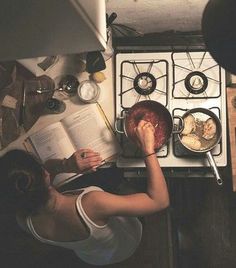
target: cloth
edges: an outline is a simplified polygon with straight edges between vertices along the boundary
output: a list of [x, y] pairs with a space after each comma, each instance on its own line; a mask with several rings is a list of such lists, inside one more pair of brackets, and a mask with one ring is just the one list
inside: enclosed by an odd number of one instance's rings
[[78, 212], [90, 230], [90, 235], [87, 239], [78, 241], [68, 242], [62, 242], [45, 239], [39, 236], [34, 229], [30, 216], [27, 219], [27, 225], [30, 231], [35, 238], [44, 243], [62, 247], [73, 250], [77, 256], [86, 262], [95, 265], [106, 265], [120, 262], [128, 258], [134, 253], [140, 242], [142, 234], [142, 224], [136, 217], [123, 217], [117, 216], [111, 217], [106, 225], [100, 226], [94, 223], [88, 216], [84, 210], [81, 201], [83, 196], [90, 191], [103, 191], [100, 187], [91, 186], [86, 188], [80, 189], [78, 191], [84, 190], [78, 197], [76, 201], [76, 207]]

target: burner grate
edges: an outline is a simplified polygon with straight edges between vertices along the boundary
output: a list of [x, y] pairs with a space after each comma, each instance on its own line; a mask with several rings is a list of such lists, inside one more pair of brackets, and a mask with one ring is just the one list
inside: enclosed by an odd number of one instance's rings
[[219, 65], [210, 57], [208, 52], [202, 52], [200, 56], [197, 52], [176, 53], [172, 53], [173, 71], [173, 80], [172, 97], [179, 99], [196, 99], [217, 98], [221, 96], [221, 70]]
[[120, 83], [120, 93], [118, 94], [120, 98], [120, 102], [123, 109], [129, 108], [139, 101], [146, 100], [154, 100], [159, 102], [165, 106], [167, 106], [168, 98], [168, 62], [165, 60], [143, 60], [141, 61], [135, 60], [136, 61], [126, 60], [121, 62]]
[[[187, 110], [200, 107], [212, 110], [220, 119], [222, 127], [222, 137], [219, 143], [213, 148], [212, 153], [218, 167], [223, 167], [227, 165], [227, 154], [226, 101], [226, 91], [225, 70], [216, 63], [209, 53], [202, 50], [186, 52], [182, 50], [177, 51], [157, 52], [138, 51], [122, 52], [117, 53], [115, 58], [116, 84], [116, 117], [119, 119], [126, 112], [137, 102], [144, 100], [153, 100], [159, 102], [167, 108], [172, 115], [173, 123], [179, 123], [173, 115], [183, 115]], [[178, 144], [178, 138], [176, 134], [172, 134], [169, 143], [160, 150], [157, 154], [161, 167], [179, 167], [183, 168], [196, 167], [207, 168], [209, 164], [205, 156], [200, 154], [195, 155], [180, 144]], [[142, 155], [131, 143], [125, 135], [118, 132], [117, 137], [121, 145], [122, 151], [117, 161], [118, 167], [145, 167]], [[155, 89], [152, 93], [154, 83], [152, 75], [155, 79], [156, 83]], [[143, 91], [137, 92], [137, 88], [142, 90]], [[119, 124], [124, 123], [120, 120]], [[150, 77], [147, 73], [151, 74]]]

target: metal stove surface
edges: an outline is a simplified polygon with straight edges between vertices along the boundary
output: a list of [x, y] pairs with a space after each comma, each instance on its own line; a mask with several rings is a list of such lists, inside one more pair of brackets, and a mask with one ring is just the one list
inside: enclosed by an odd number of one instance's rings
[[[208, 52], [204, 51], [198, 52], [154, 52], [120, 53], [116, 54], [116, 117], [119, 118], [134, 104], [139, 101], [148, 99], [157, 101], [163, 104], [169, 110], [172, 115], [182, 115], [186, 110], [198, 107], [206, 108], [212, 110], [220, 118], [222, 125], [222, 138], [220, 143], [212, 151], [217, 167], [223, 167], [227, 165], [226, 113], [226, 91], [225, 72], [212, 58]], [[157, 156], [162, 167], [210, 167], [206, 157], [195, 157], [185, 152], [179, 147], [177, 137], [173, 134], [168, 144], [164, 146], [157, 152]], [[126, 138], [124, 134], [116, 134], [119, 140], [123, 149], [122, 153], [118, 158], [116, 166], [126, 168], [140, 167], [145, 167], [141, 152]], [[122, 121], [118, 120], [117, 125], [122, 129]], [[140, 94], [137, 88], [144, 89], [144, 94]], [[151, 75], [147, 77], [145, 73], [150, 73]]]

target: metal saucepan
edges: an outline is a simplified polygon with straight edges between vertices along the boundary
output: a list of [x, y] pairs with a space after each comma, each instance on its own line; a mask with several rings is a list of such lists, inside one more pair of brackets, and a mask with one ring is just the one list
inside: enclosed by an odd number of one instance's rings
[[222, 185], [223, 181], [220, 176], [215, 162], [213, 157], [211, 151], [219, 142], [221, 138], [222, 132], [222, 128], [221, 123], [218, 117], [211, 111], [207, 109], [203, 108], [195, 108], [187, 111], [182, 117], [183, 120], [181, 122], [179, 131], [177, 131], [179, 140], [184, 147], [190, 151], [199, 154], [206, 154], [208, 160], [212, 170], [216, 178], [218, 185]]
[[[159, 149], [165, 144], [166, 144], [170, 137], [172, 133], [173, 127], [173, 123], [171, 115], [167, 109], [167, 108], [158, 102], [150, 100], [145, 100], [136, 103], [127, 111], [123, 117], [118, 118], [115, 122], [115, 128], [116, 132], [126, 135], [131, 141], [136, 142], [135, 128], [136, 128], [140, 120], [150, 121], [155, 128], [155, 152]], [[119, 130], [117, 126], [119, 120], [122, 120], [123, 130]], [[182, 118], [179, 119], [182, 120]]]

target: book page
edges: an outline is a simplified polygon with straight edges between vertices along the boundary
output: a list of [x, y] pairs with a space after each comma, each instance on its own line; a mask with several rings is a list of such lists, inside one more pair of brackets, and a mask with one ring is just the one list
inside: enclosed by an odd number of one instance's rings
[[98, 108], [97, 104], [89, 104], [84, 108], [73, 114], [61, 120], [70, 137], [74, 144], [77, 149], [84, 148], [89, 148], [100, 153], [102, 158], [105, 160], [118, 152], [118, 144], [114, 134], [110, 128], [107, 124]]
[[75, 150], [63, 126], [60, 122], [57, 122], [45, 128], [44, 128], [29, 136], [28, 139], [31, 143], [34, 149], [43, 163], [49, 159], [58, 159], [67, 158], [72, 155]]

